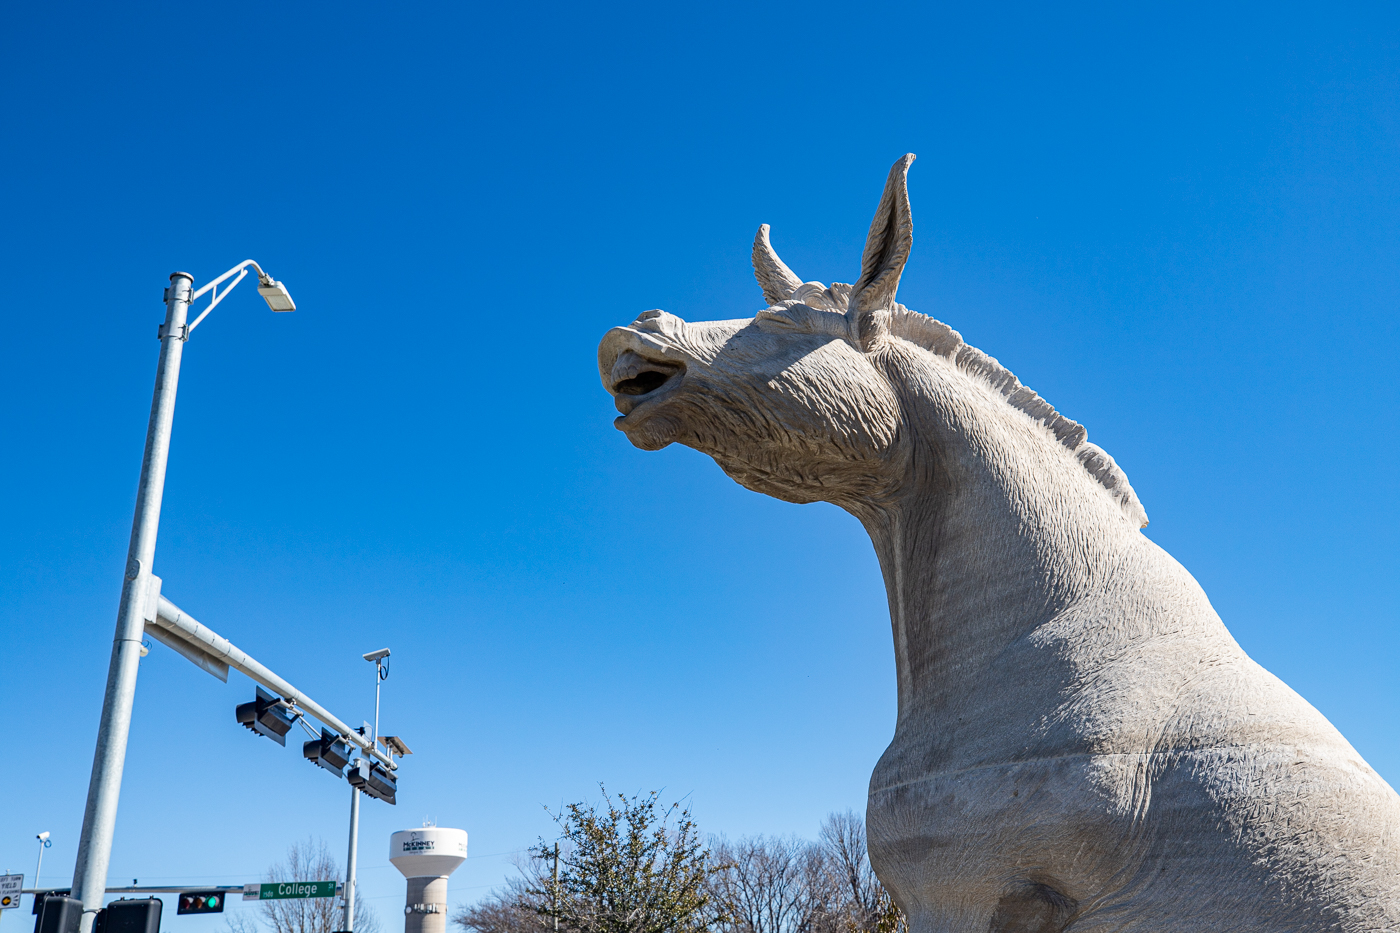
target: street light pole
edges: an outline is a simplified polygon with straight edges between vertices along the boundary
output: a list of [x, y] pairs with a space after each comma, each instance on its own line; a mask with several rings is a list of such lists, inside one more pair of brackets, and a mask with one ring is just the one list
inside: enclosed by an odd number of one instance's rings
[[[93, 765], [73, 877], [73, 894], [84, 904], [78, 933], [90, 933], [105, 891], [143, 634], [147, 619], [156, 620], [158, 592], [152, 585], [152, 570], [183, 347], [193, 329], [253, 268], [258, 273], [260, 293], [272, 311], [295, 311], [295, 305], [283, 284], [270, 278], [253, 260], [246, 260], [194, 292], [189, 273], [174, 272], [165, 293], [166, 321], [158, 330], [161, 348], [137, 494], [136, 506]], [[211, 291], [211, 302], [193, 322], [187, 323], [188, 309], [195, 299]], [[220, 292], [218, 287], [236, 275], [231, 282]]]
[[166, 319], [159, 332], [161, 349], [137, 495], [137, 500], [91, 777], [73, 877], [73, 892], [83, 904], [80, 933], [90, 933], [97, 910], [101, 907], [105, 890], [144, 627], [145, 604], [151, 577], [182, 352], [186, 335], [186, 317], [191, 298], [193, 279], [187, 272], [172, 273], [166, 294]]

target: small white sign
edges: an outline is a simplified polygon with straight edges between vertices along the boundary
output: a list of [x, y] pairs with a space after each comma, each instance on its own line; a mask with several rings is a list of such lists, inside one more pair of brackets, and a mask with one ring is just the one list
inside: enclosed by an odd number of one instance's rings
[[20, 874], [0, 875], [0, 909], [6, 909], [19, 907], [24, 876]]
[[244, 885], [242, 897], [243, 900], [260, 900], [260, 893], [261, 885], [258, 883], [250, 883]]

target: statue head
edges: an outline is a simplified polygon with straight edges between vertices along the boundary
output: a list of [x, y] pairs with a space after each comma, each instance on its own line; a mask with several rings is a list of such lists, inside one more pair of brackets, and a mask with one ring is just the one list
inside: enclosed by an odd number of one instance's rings
[[774, 254], [766, 225], [760, 227], [753, 249], [754, 270], [768, 306], [749, 319], [691, 323], [660, 310], [646, 311], [629, 326], [613, 328], [599, 347], [600, 374], [621, 415], [614, 424], [638, 447], [654, 451], [676, 441], [712, 456], [729, 475], [751, 489], [794, 502], [831, 501], [875, 495], [900, 479], [908, 453], [898, 397], [874, 359], [887, 345], [888, 316], [900, 307], [893, 299], [913, 240], [906, 177], [914, 155], [905, 155], [892, 168], [866, 244], [860, 280], [854, 285], [803, 282]]
[[1057, 411], [992, 358], [968, 344], [949, 326], [903, 307], [894, 298], [913, 241], [906, 175], [914, 157], [907, 154], [892, 167], [866, 243], [857, 284], [802, 282], [772, 251], [766, 224], [760, 228], [753, 249], [754, 270], [768, 306], [749, 319], [693, 323], [656, 309], [606, 334], [599, 348], [600, 376], [622, 415], [614, 422], [636, 446], [653, 451], [676, 441], [712, 456], [729, 475], [748, 488], [793, 502], [829, 501], [861, 513], [859, 505], [893, 494], [969, 488], [965, 477], [953, 478], [954, 462], [966, 464], [1004, 491], [1018, 485], [1046, 491], [1046, 508], [1058, 509], [1060, 482], [1096, 485], [1136, 528], [1146, 524], [1146, 514], [1122, 471], [1106, 452], [1087, 441], [1085, 428]]

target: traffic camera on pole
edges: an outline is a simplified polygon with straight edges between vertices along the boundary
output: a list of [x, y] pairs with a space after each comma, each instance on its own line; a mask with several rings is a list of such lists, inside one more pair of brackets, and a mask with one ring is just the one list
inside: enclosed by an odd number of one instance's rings
[[237, 721], [252, 731], [272, 739], [282, 746], [286, 745], [285, 735], [292, 729], [295, 719], [287, 710], [281, 698], [271, 695], [258, 686], [256, 690], [256, 699], [252, 702], [238, 705], [236, 712]]

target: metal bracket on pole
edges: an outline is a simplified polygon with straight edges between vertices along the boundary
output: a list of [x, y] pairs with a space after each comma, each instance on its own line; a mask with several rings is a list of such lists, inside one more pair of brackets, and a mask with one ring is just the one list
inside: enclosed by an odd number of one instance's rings
[[200, 643], [181, 638], [177, 633], [160, 625], [158, 610], [162, 580], [152, 574], [149, 578], [147, 598], [143, 612], [144, 632], [183, 656], [199, 667], [222, 681], [227, 683], [229, 667], [222, 659], [207, 652]]
[[[211, 301], [188, 326], [185, 339], [204, 319], [231, 291], [234, 287], [246, 277], [250, 266], [257, 271], [260, 282], [267, 277], [258, 264], [252, 260], [246, 260], [194, 292], [190, 298], [191, 304], [206, 293], [211, 292]], [[220, 292], [218, 286], [236, 274], [238, 276]]]

